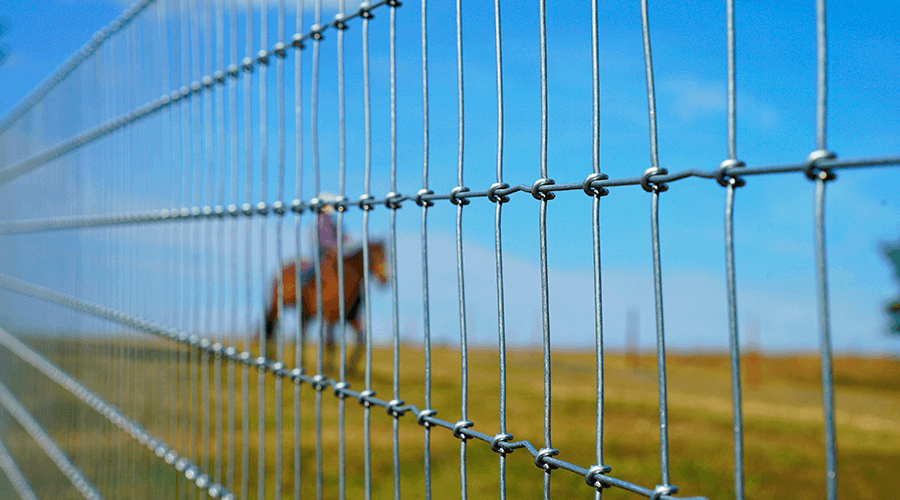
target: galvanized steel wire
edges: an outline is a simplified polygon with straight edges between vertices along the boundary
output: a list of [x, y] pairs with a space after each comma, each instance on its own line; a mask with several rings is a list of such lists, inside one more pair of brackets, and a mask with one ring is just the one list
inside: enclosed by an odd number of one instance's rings
[[17, 465], [15, 461], [2, 441], [0, 441], [0, 468], [6, 476], [18, 495], [23, 500], [37, 500], [37, 496]]
[[[155, 42], [172, 61], [159, 87], [105, 95], [101, 122], [0, 168], [0, 186], [99, 143], [99, 158], [115, 167], [100, 212], [0, 222], [0, 236], [100, 228], [114, 242], [126, 233], [136, 238], [139, 225], [182, 221], [168, 233], [173, 249], [165, 262], [182, 277], [173, 287], [174, 310], [163, 326], [142, 318], [149, 311], [134, 278], [149, 252], [137, 247], [114, 246], [104, 265], [123, 260], [130, 267], [96, 290], [110, 301], [103, 305], [0, 274], [0, 288], [115, 323], [117, 338], [102, 355], [117, 359], [118, 369], [106, 377], [102, 391], [120, 399], [108, 402], [2, 328], [0, 343], [120, 428], [114, 452], [118, 471], [129, 447], [132, 473], [142, 445], [182, 477], [173, 486], [178, 499], [196, 493], [214, 498], [249, 498], [251, 465], [250, 369], [257, 369], [256, 496], [264, 499], [269, 487], [281, 499], [285, 475], [282, 399], [284, 378], [293, 384], [293, 497], [301, 497], [301, 384], [315, 389], [315, 497], [324, 498], [323, 395], [327, 389], [338, 399], [338, 497], [346, 498], [346, 399], [353, 398], [363, 406], [364, 498], [371, 498], [373, 481], [371, 407], [382, 407], [392, 419], [393, 498], [401, 499], [400, 418], [409, 413], [423, 429], [425, 498], [432, 498], [431, 429], [447, 429], [460, 442], [459, 471], [461, 498], [468, 497], [468, 441], [483, 441], [499, 456], [499, 498], [506, 498], [507, 454], [525, 448], [542, 471], [544, 498], [550, 498], [552, 470], [564, 470], [582, 476], [599, 500], [605, 488], [616, 487], [653, 499], [670, 499], [679, 491], [670, 478], [665, 327], [659, 213], [660, 194], [675, 182], [693, 177], [714, 180], [725, 188], [724, 235], [732, 391], [735, 498], [744, 498], [743, 430], [734, 246], [734, 193], [747, 176], [802, 172], [815, 184], [815, 246], [824, 416], [827, 498], [836, 498], [837, 475], [825, 225], [825, 187], [839, 169], [899, 166], [900, 156], [840, 159], [826, 149], [827, 61], [824, 0], [817, 0], [816, 149], [805, 162], [751, 167], [738, 160], [736, 142], [737, 105], [733, 0], [726, 0], [727, 80], [727, 159], [715, 169], [694, 168], [670, 174], [659, 163], [649, 1], [640, 2], [648, 112], [650, 167], [639, 177], [611, 179], [601, 171], [600, 62], [597, 1], [591, 2], [592, 169], [584, 179], [558, 183], [549, 177], [549, 86], [545, 0], [539, 0], [540, 144], [538, 177], [532, 184], [504, 184], [504, 87], [500, 0], [493, 5], [497, 109], [496, 182], [479, 191], [464, 186], [466, 115], [462, 0], [455, 5], [457, 121], [456, 186], [444, 194], [429, 190], [430, 135], [427, 3], [421, 2], [422, 115], [422, 188], [414, 194], [398, 193], [398, 127], [397, 0], [364, 3], [348, 14], [342, 0], [332, 23], [322, 23], [322, 0], [315, 0], [313, 26], [303, 32], [304, 2], [296, 2], [296, 35], [285, 39], [286, 2], [278, 1], [277, 42], [269, 49], [268, 8], [261, 9], [258, 26], [250, 14], [240, 34], [236, 0], [226, 5], [196, 0], [159, 1], [158, 20], [169, 7], [178, 12], [167, 32], [159, 24]], [[389, 267], [397, 269], [397, 210], [412, 201], [421, 207], [424, 410], [401, 399], [398, 273], [391, 273], [391, 399], [377, 399], [372, 382], [372, 335], [365, 335], [364, 390], [351, 390], [347, 382], [346, 307], [340, 299], [338, 378], [325, 376], [326, 320], [323, 315], [320, 230], [312, 237], [318, 335], [313, 375], [304, 363], [301, 311], [301, 216], [335, 210], [338, 263], [345, 260], [343, 217], [350, 207], [360, 207], [364, 269], [369, 271], [370, 215], [380, 204], [390, 209]], [[615, 477], [604, 453], [604, 347], [600, 215], [603, 196], [622, 186], [640, 186], [649, 193], [658, 372], [660, 484], [650, 489]], [[595, 463], [584, 467], [559, 459], [551, 439], [551, 331], [547, 211], [557, 192], [578, 190], [591, 197], [596, 385]], [[543, 388], [543, 445], [514, 440], [507, 427], [507, 353], [502, 210], [513, 194], [526, 192], [538, 202]], [[478, 197], [494, 203], [494, 255], [499, 365], [498, 433], [482, 433], [468, 417], [469, 370], [463, 220], [464, 207]], [[441, 200], [456, 206], [455, 226], [460, 358], [460, 420], [439, 420], [433, 407], [428, 215]], [[97, 35], [0, 122], [0, 136], [87, 60], [111, 87], [127, 84], [125, 76], [109, 74], [116, 59], [134, 60], [143, 31], [126, 29], [120, 46], [106, 42], [143, 14], [154, 0], [142, 0]], [[278, 317], [273, 358], [261, 333], [256, 354], [249, 329], [219, 338], [199, 332], [221, 330], [226, 321], [212, 312], [214, 303], [231, 303], [231, 324], [239, 324], [239, 238], [244, 238], [245, 269], [246, 322], [265, 332], [267, 319], [256, 317], [252, 282], [260, 283], [265, 311], [271, 253], [279, 266], [284, 259], [284, 215], [294, 217], [296, 281], [288, 285], [279, 272], [273, 288]], [[370, 24], [380, 6], [389, 8], [390, 192], [373, 196], [373, 126]], [[362, 106], [364, 111], [364, 188], [357, 202], [346, 198], [345, 32], [353, 20], [361, 25]], [[326, 30], [336, 31], [339, 196], [324, 200], [319, 144], [321, 56]], [[173, 185], [170, 208], [147, 210], [133, 198], [123, 207], [110, 201], [116, 195], [147, 196], [149, 180], [127, 170], [138, 159], [139, 132], [159, 120]], [[138, 394], [147, 390], [128, 374], [147, 363], [138, 335], [160, 339], [176, 346], [166, 357], [167, 407], [181, 410], [153, 417], [153, 428], [164, 428], [168, 445], [133, 419], [139, 412]], [[13, 395], [0, 383], [0, 401], [87, 499], [101, 496]], [[294, 52], [296, 190], [292, 201], [284, 193], [288, 154], [284, 58]], [[295, 368], [286, 367], [283, 315], [287, 285], [297, 295]], [[273, 376], [275, 483], [266, 483], [268, 376]], [[24, 499], [33, 494], [0, 439], [0, 465]], [[194, 252], [212, 241], [229, 250], [232, 290], [217, 289], [214, 277], [225, 269], [225, 254]], [[269, 201], [269, 127], [277, 127], [277, 201]], [[314, 194], [306, 197], [303, 188], [305, 131], [309, 130]], [[309, 41], [312, 46], [308, 123], [300, 58]], [[269, 64], [275, 59], [275, 119], [270, 121]], [[102, 479], [98, 489], [126, 496], [122, 482]], [[275, 217], [275, 248], [270, 253], [268, 237], [270, 217]], [[344, 297], [344, 267], [337, 265], [338, 297]], [[237, 60], [242, 35], [247, 58], [226, 67], [226, 59]], [[363, 272], [363, 297], [371, 297], [370, 272]], [[372, 325], [371, 302], [364, 300], [364, 325]], [[259, 247], [253, 251], [254, 219], [258, 220]], [[244, 80], [242, 113], [238, 107], [240, 78]], [[138, 99], [161, 90], [162, 96], [142, 103]], [[241, 401], [241, 432], [237, 431], [237, 401]], [[240, 364], [240, 397], [235, 373]], [[241, 166], [245, 190], [240, 200]], [[201, 73], [190, 85], [175, 87]]]

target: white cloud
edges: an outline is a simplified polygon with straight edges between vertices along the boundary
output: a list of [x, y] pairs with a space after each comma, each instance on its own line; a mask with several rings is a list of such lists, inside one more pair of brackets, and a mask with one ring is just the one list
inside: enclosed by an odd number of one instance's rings
[[722, 82], [706, 80], [691, 76], [681, 76], [672, 78], [663, 81], [661, 87], [664, 99], [670, 100], [672, 109], [677, 116], [683, 119], [688, 120], [707, 115], [724, 113], [726, 109], [726, 89]]
[[[720, 116], [724, 119], [727, 112], [727, 82], [723, 79], [706, 79], [693, 75], [679, 75], [661, 80], [659, 102], [669, 106], [673, 114], [682, 120], [691, 121], [710, 116]], [[775, 106], [758, 98], [739, 85], [738, 91], [737, 112], [739, 120], [748, 120], [753, 126], [768, 130], [777, 126], [780, 120], [780, 114]]]

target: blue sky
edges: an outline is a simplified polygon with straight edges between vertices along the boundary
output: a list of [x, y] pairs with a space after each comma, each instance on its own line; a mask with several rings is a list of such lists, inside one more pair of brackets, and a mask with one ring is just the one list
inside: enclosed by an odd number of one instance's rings
[[[815, 349], [817, 342], [811, 183], [801, 173], [753, 177], [738, 191], [735, 227], [740, 330], [758, 320], [761, 348], [775, 351]], [[815, 23], [813, 2], [737, 2], [738, 157], [751, 166], [802, 162], [815, 147]], [[650, 9], [658, 114], [660, 164], [672, 172], [688, 168], [714, 169], [726, 156], [725, 2], [651, 2]], [[900, 352], [900, 339], [886, 335], [885, 303], [900, 292], [879, 245], [900, 238], [900, 203], [895, 193], [897, 167], [841, 172], [828, 189], [827, 223], [834, 346], [843, 351]], [[897, 155], [900, 125], [898, 8], [891, 2], [829, 3], [829, 148], [843, 158]], [[727, 346], [723, 229], [724, 189], [709, 180], [690, 179], [674, 183], [661, 198], [661, 235], [667, 342], [672, 348], [721, 350]], [[638, 2], [600, 3], [602, 170], [614, 178], [637, 176], [649, 165], [647, 111]], [[549, 95], [548, 171], [557, 182], [580, 182], [591, 170], [590, 6], [551, 1], [547, 11]], [[0, 69], [0, 116], [124, 8], [122, 3], [100, 1], [4, 2], [0, 7], [11, 29], [2, 40], [14, 53]], [[634, 186], [616, 188], [602, 202], [602, 244], [605, 330], [611, 346], [622, 347], [626, 309], [639, 309], [642, 346], [653, 346], [653, 291], [648, 195]], [[551, 326], [554, 345], [581, 349], [593, 341], [593, 315], [590, 199], [579, 191], [561, 193], [548, 206]], [[187, 194], [171, 185], [171, 167], [161, 155], [156, 155], [130, 179], [149, 178], [135, 198], [102, 191], [102, 180], [112, 175], [105, 165], [87, 165], [74, 184], [33, 172], [1, 188], [15, 219], [41, 217], [62, 193], [77, 199], [65, 207], [66, 213], [120, 211], [235, 202], [199, 188]], [[504, 181], [530, 185], [539, 175], [540, 115], [537, 4], [503, 4], [505, 102]], [[488, 2], [464, 2], [465, 132], [465, 186], [482, 191], [495, 181], [496, 91], [494, 84], [493, 9]], [[430, 3], [429, 39], [431, 142], [429, 187], [442, 194], [456, 186], [457, 142], [455, 29], [452, 2]], [[520, 192], [504, 208], [504, 245], [508, 328], [512, 342], [533, 343], [539, 339], [538, 202]], [[411, 194], [421, 188], [422, 150], [420, 20], [418, 3], [406, 2], [398, 11], [398, 192]], [[463, 213], [469, 335], [479, 344], [495, 343], [496, 331], [493, 246], [493, 204], [478, 198]], [[429, 212], [432, 332], [450, 345], [458, 339], [454, 206], [442, 201]], [[390, 192], [387, 8], [381, 7], [371, 23], [373, 119], [373, 194]], [[154, 256], [174, 253], [168, 224], [121, 232], [142, 250], [121, 257], [155, 262], [156, 269], [134, 273], [147, 297], [125, 305], [154, 318], [169, 318], [170, 282], [184, 279]], [[398, 213], [400, 332], [409, 339], [421, 337], [419, 208], [409, 202]], [[133, 107], [219, 68], [211, 60], [180, 81], [179, 64], [148, 43], [140, 67], [122, 67], [116, 85], [134, 90]], [[348, 198], [363, 193], [360, 22], [356, 19], [347, 33]], [[320, 145], [323, 190], [337, 192], [335, 35], [332, 30], [321, 44]], [[62, 235], [15, 236], [18, 259], [3, 272], [41, 282], [41, 258], [27, 249], [69, 240]], [[223, 309], [236, 289], [243, 312], [246, 283], [212, 272], [197, 285], [206, 312]], [[77, 131], [108, 111], [86, 87], [70, 88], [81, 106], [57, 113], [62, 129]], [[304, 50], [304, 200], [313, 197], [308, 117], [311, 49]], [[93, 273], [85, 264], [79, 283], [45, 283], [100, 301], [107, 272]], [[375, 337], [386, 340], [390, 332], [390, 295], [379, 291], [373, 298]], [[287, 137], [293, 137], [293, 54], [287, 58]], [[87, 232], [77, 241], [87, 256], [106, 248], [103, 238]], [[269, 133], [276, 131], [274, 65], [269, 68]], [[383, 209], [372, 212], [373, 233], [386, 239], [389, 213]], [[268, 200], [274, 200], [276, 141], [270, 138]], [[355, 210], [347, 215], [346, 228], [358, 239], [362, 216]], [[294, 33], [292, 16], [286, 37], [276, 35], [272, 3], [268, 47]], [[288, 167], [285, 198], [292, 200], [297, 177]], [[219, 257], [213, 240], [197, 247], [197, 254]], [[253, 202], [259, 199], [259, 164], [254, 165]], [[205, 329], [229, 329], [229, 322], [210, 319]], [[296, 145], [288, 140], [287, 164], [293, 166]], [[249, 293], [258, 297], [261, 277], [254, 277]], [[270, 248], [274, 248], [274, 221], [267, 225]], [[166, 81], [161, 75], [168, 66], [178, 75]], [[71, 163], [89, 163], [90, 149]], [[333, 18], [335, 5], [326, 5], [324, 19]], [[243, 247], [243, 222], [234, 243]], [[312, 11], [306, 11], [304, 27], [312, 25]], [[244, 203], [242, 171], [238, 202]], [[277, 266], [270, 250], [266, 268]], [[203, 302], [212, 289], [215, 305]], [[230, 194], [231, 180], [226, 174], [223, 185]]]

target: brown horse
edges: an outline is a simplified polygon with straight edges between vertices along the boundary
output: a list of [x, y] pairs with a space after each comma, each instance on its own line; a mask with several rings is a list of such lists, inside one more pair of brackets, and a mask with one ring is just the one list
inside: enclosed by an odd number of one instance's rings
[[[344, 299], [345, 321], [357, 331], [357, 341], [347, 367], [352, 371], [363, 352], [365, 340], [365, 334], [361, 319], [360, 310], [364, 299], [363, 288], [363, 250], [360, 248], [344, 256]], [[322, 293], [322, 311], [328, 352], [332, 354], [334, 346], [334, 327], [340, 322], [340, 309], [337, 265], [338, 259], [335, 250], [325, 251], [320, 260], [320, 269]], [[300, 297], [301, 309], [301, 335], [304, 339], [306, 326], [318, 315], [315, 273], [311, 262], [304, 260], [301, 263]], [[384, 243], [375, 241], [369, 244], [369, 273], [382, 285], [386, 284], [389, 276], [385, 258]], [[274, 279], [271, 287], [270, 304], [266, 314], [266, 335], [268, 355], [274, 352], [275, 329], [278, 319], [278, 279]], [[281, 280], [283, 287], [283, 299], [285, 307], [296, 307], [298, 302], [296, 290], [296, 264], [292, 262], [282, 267]]]

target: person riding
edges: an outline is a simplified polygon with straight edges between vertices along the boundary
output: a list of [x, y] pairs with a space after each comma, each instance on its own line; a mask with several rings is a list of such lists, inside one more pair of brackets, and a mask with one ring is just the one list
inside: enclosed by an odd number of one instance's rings
[[[318, 249], [320, 259], [326, 255], [337, 256], [338, 244], [338, 227], [334, 215], [335, 210], [333, 206], [329, 204], [322, 207], [319, 212], [316, 221], [316, 225], [318, 233]], [[323, 192], [319, 194], [318, 199], [327, 203], [332, 203], [338, 199], [332, 194]], [[342, 231], [342, 236], [345, 252], [347, 251], [350, 240], [347, 233]]]

